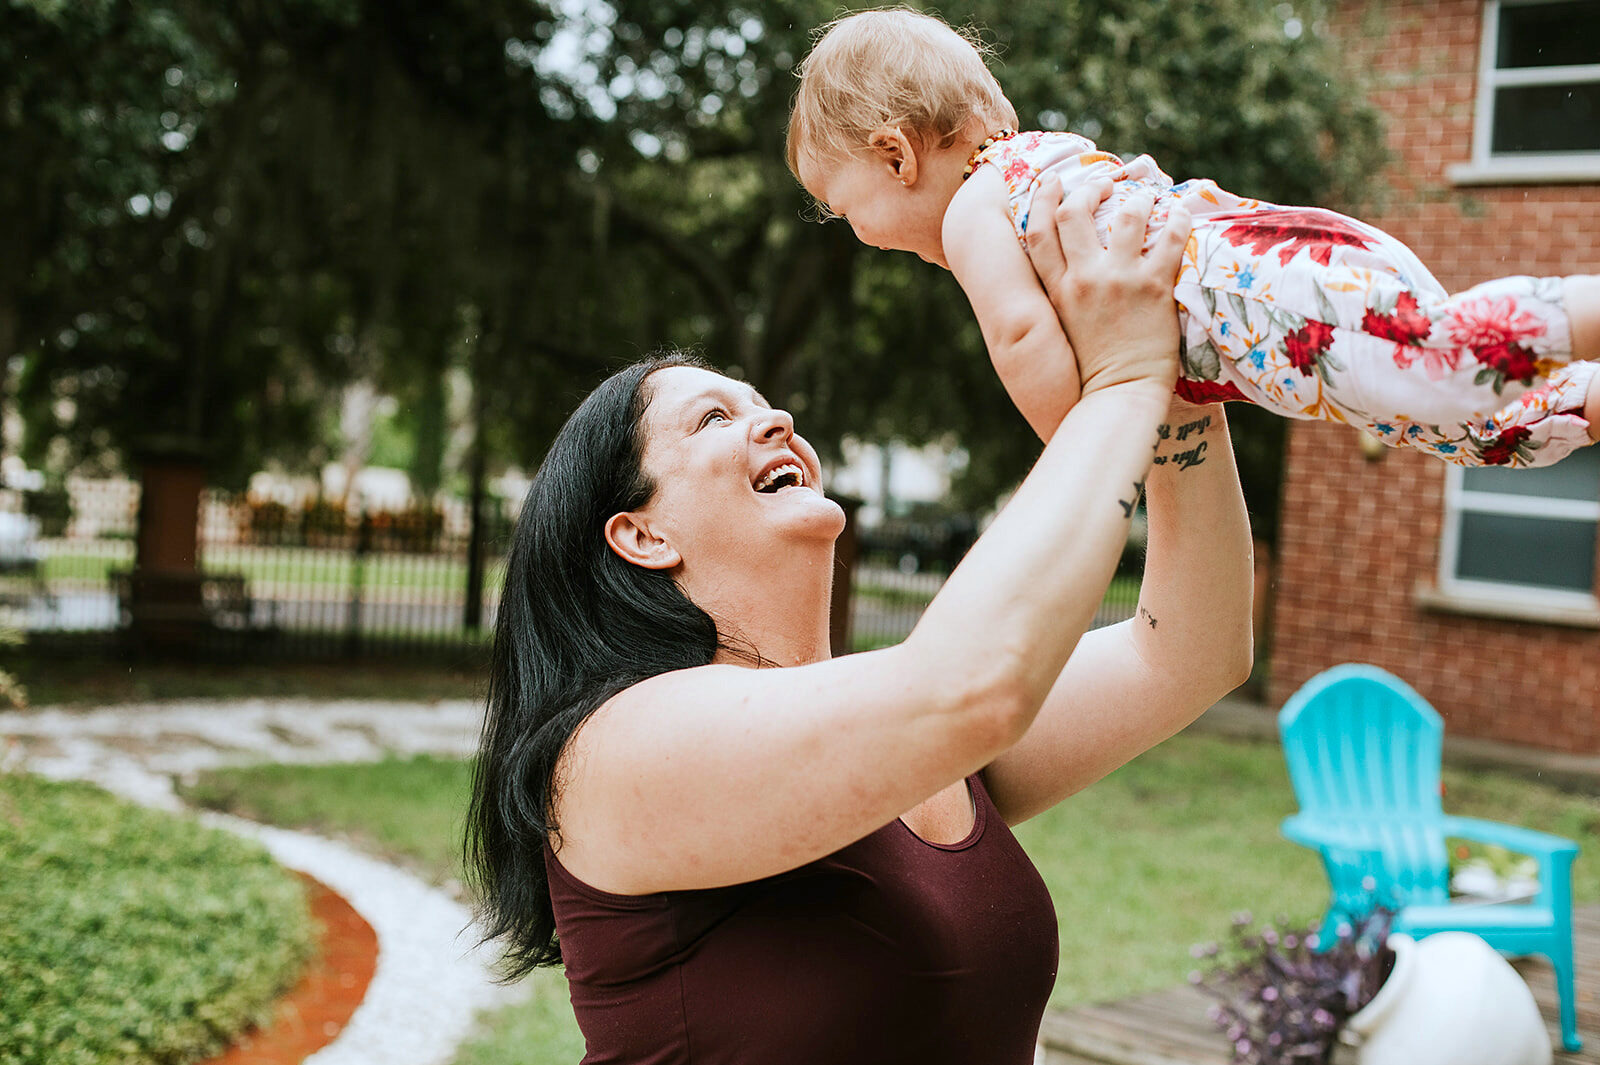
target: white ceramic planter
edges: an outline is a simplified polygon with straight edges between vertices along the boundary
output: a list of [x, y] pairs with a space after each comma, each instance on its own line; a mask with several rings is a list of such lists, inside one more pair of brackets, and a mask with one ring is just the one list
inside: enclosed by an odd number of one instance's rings
[[1551, 1040], [1530, 989], [1512, 966], [1481, 938], [1465, 932], [1440, 932], [1418, 941], [1397, 933], [1387, 941], [1396, 954], [1395, 967], [1374, 1000], [1350, 1018], [1344, 1030], [1347, 1040], [1357, 1045], [1360, 1065], [1551, 1065]]

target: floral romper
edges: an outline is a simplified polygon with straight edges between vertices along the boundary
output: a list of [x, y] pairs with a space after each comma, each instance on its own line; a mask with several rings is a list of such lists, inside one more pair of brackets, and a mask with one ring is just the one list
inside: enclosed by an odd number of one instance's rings
[[1055, 132], [999, 133], [975, 154], [971, 166], [993, 165], [1006, 180], [1011, 218], [1020, 240], [1025, 233], [1033, 194], [1045, 173], [1058, 174], [1066, 190], [1094, 179], [1111, 178], [1116, 187], [1095, 218], [1103, 242], [1114, 208], [1135, 190], [1149, 190], [1158, 199], [1149, 232], [1157, 233], [1173, 203], [1183, 203], [1195, 222], [1175, 287], [1184, 339], [1178, 395], [1195, 402], [1247, 400], [1287, 416], [1356, 425], [1394, 446], [1411, 446], [1459, 465], [1548, 466], [1590, 442], [1582, 409], [1588, 386], [1600, 363], [1573, 361], [1561, 278], [1501, 277], [1451, 297], [1405, 245], [1378, 229], [1330, 210], [1279, 206], [1230, 194], [1206, 179], [1174, 184], [1147, 155], [1125, 163], [1076, 134]]

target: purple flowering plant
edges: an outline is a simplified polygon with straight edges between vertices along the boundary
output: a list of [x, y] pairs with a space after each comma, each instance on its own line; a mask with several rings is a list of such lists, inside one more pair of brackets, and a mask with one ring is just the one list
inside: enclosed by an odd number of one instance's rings
[[1395, 911], [1379, 905], [1355, 923], [1337, 926], [1332, 944], [1325, 944], [1318, 924], [1284, 931], [1269, 924], [1254, 930], [1250, 913], [1236, 914], [1228, 943], [1199, 945], [1190, 951], [1196, 958], [1211, 962], [1210, 971], [1190, 973], [1190, 982], [1219, 1001], [1207, 1013], [1231, 1041], [1233, 1065], [1330, 1065], [1338, 1036], [1347, 1019], [1373, 1000], [1392, 970], [1396, 956], [1385, 944]]

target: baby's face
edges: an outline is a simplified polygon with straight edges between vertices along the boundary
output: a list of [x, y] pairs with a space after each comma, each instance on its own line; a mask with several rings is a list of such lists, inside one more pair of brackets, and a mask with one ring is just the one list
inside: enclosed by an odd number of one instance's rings
[[906, 184], [894, 165], [873, 153], [865, 152], [840, 159], [820, 160], [803, 155], [799, 168], [802, 183], [830, 217], [846, 219], [861, 242], [885, 250], [910, 250], [926, 261], [945, 267], [941, 236], [943, 217], [949, 198], [935, 195], [931, 182], [920, 180]]

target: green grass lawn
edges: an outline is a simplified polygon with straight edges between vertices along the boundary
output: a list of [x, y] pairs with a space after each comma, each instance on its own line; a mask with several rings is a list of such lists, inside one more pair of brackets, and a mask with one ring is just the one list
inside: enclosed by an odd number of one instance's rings
[[[1103, 1000], [1180, 982], [1193, 965], [1189, 946], [1224, 935], [1233, 912], [1247, 909], [1262, 917], [1309, 918], [1320, 912], [1327, 890], [1315, 856], [1280, 839], [1276, 826], [1295, 806], [1277, 746], [1184, 734], [1161, 746], [1016, 832], [1050, 886], [1060, 922], [1061, 964], [1052, 1006]], [[378, 853], [401, 856], [439, 883], [457, 878], [458, 844], [466, 774], [461, 764], [420, 758], [369, 766], [271, 767], [206, 774], [189, 795], [258, 818], [344, 836]], [[1574, 870], [1574, 896], [1581, 902], [1599, 901], [1600, 801], [1503, 774], [1451, 771], [1445, 772], [1448, 811], [1518, 823], [1575, 838], [1585, 849]], [[559, 973], [538, 974], [533, 1001], [489, 1016], [480, 1039], [464, 1050], [456, 1065], [571, 1065], [582, 1053]]]
[[460, 876], [462, 835], [469, 788], [470, 764], [457, 760], [422, 756], [382, 762], [315, 766], [267, 765], [201, 773], [195, 781], [179, 789], [187, 801], [208, 808], [228, 811], [257, 821], [308, 829], [324, 835], [349, 839], [364, 850], [408, 867], [437, 886], [457, 883]]

